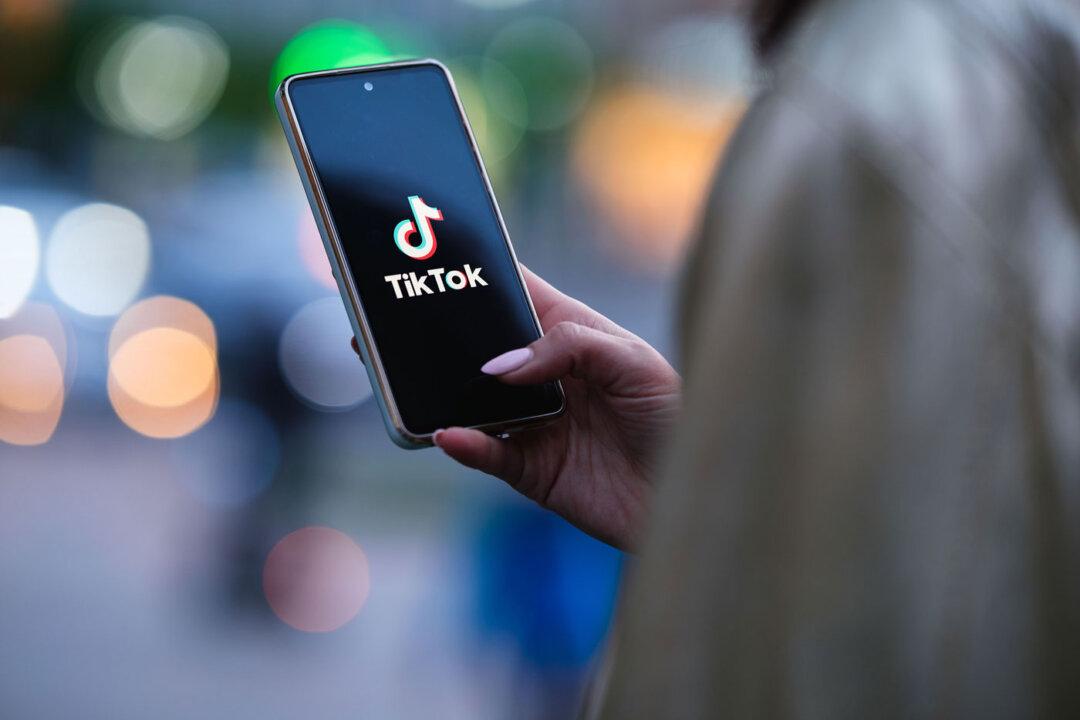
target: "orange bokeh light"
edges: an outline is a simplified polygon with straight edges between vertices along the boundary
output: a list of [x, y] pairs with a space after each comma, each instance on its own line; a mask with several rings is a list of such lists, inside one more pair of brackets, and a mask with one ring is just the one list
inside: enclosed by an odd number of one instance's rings
[[47, 442], [53, 435], [60, 419], [65, 399], [65, 380], [68, 360], [67, 337], [62, 322], [53, 308], [39, 303], [26, 303], [13, 317], [0, 321], [0, 441], [18, 445], [38, 445]]
[[63, 391], [63, 373], [55, 354], [48, 342], [41, 337], [30, 335], [17, 335], [0, 340], [0, 387], [2, 391], [0, 401], [5, 407], [19, 412], [39, 413], [47, 409]]
[[692, 101], [643, 86], [620, 87], [597, 100], [582, 120], [573, 142], [572, 160], [575, 174], [604, 219], [615, 230], [610, 236], [617, 246], [610, 248], [618, 258], [639, 269], [667, 272], [680, 260], [699, 216], [716, 163], [745, 108], [744, 100], [734, 97], [729, 101], [704, 100]]
[[155, 327], [138, 333], [122, 344], [117, 350], [112, 360], [112, 372], [122, 390], [139, 402], [156, 407], [170, 408], [186, 405], [204, 393], [213, 381], [216, 370], [216, 361], [210, 348], [198, 337], [188, 332], [170, 327]]
[[213, 417], [220, 391], [216, 338], [212, 321], [193, 303], [173, 297], [159, 296], [138, 303], [127, 310], [114, 325], [109, 342], [109, 358], [108, 393], [114, 409], [123, 422], [141, 434], [156, 438], [175, 438], [191, 433]]
[[54, 25], [60, 18], [67, 4], [67, 0], [0, 0], [0, 25], [6, 26], [10, 28], [27, 30]]

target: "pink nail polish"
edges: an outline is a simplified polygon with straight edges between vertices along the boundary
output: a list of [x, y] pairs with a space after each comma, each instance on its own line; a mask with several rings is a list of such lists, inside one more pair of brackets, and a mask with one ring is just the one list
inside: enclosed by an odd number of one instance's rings
[[489, 375], [500, 375], [508, 373], [518, 369], [532, 359], [534, 354], [531, 348], [526, 347], [512, 350], [498, 356], [490, 360], [481, 367], [482, 372]]

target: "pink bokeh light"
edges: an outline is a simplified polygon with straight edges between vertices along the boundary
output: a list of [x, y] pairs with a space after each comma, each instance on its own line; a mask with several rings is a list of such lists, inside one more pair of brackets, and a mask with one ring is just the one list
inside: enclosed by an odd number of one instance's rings
[[292, 532], [279, 541], [268, 555], [263, 572], [263, 590], [269, 605], [281, 620], [296, 629], [306, 632], [319, 633], [337, 630], [356, 616], [366, 602], [370, 589], [369, 565], [365, 554], [359, 545], [346, 534], [328, 527], [312, 526]]

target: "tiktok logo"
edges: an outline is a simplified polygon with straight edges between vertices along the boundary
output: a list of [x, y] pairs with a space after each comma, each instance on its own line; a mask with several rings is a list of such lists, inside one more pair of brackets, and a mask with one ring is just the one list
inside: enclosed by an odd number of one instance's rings
[[[395, 299], [414, 298], [470, 288], [485, 287], [489, 285], [481, 275], [482, 268], [465, 264], [461, 270], [448, 270], [444, 267], [427, 269], [426, 273], [409, 272], [384, 276], [384, 281], [391, 285]], [[427, 205], [419, 195], [412, 195], [407, 198], [416, 221], [409, 219], [401, 220], [394, 229], [394, 241], [400, 251], [414, 260], [426, 260], [434, 255], [437, 244], [431, 221], [443, 221], [443, 215], [439, 209]], [[414, 245], [409, 241], [418, 229], [421, 243]]]
[[[412, 195], [408, 197], [411, 210], [416, 219], [416, 223], [411, 219], [406, 219], [399, 222], [394, 230], [394, 239], [397, 246], [404, 254], [415, 260], [425, 260], [431, 257], [436, 251], [437, 243], [431, 221], [443, 221], [443, 216], [441, 211], [426, 204], [420, 196]], [[420, 241], [419, 245], [413, 245], [410, 241], [410, 237], [416, 233], [419, 225]]]

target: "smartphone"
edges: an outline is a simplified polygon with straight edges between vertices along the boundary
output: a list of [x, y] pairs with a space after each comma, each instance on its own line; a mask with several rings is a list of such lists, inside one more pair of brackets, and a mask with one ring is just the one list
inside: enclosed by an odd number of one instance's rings
[[542, 332], [471, 130], [448, 70], [436, 60], [420, 60], [292, 75], [276, 91], [276, 105], [388, 431], [395, 443], [407, 448], [430, 446], [435, 430], [452, 426], [470, 427], [498, 434], [552, 421], [564, 411], [564, 395], [559, 383], [512, 387], [480, 372], [483, 362], [538, 339]]

